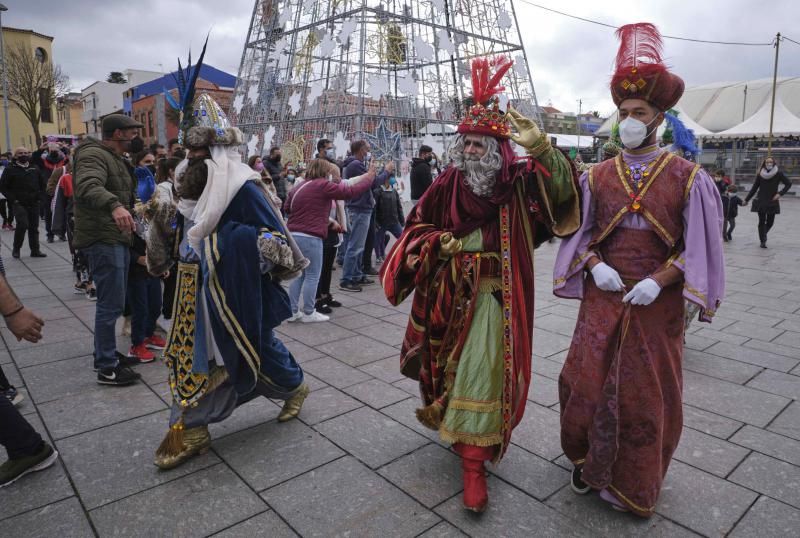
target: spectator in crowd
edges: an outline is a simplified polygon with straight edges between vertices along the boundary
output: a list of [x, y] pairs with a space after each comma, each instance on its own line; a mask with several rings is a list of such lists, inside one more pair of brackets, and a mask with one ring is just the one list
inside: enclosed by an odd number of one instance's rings
[[336, 155], [334, 145], [329, 139], [323, 138], [317, 142], [317, 158], [325, 159], [329, 162], [338, 166], [338, 164], [336, 161]]
[[[0, 191], [0, 217], [2, 217], [2, 229], [12, 231], [14, 230], [13, 221], [14, 218], [12, 208], [9, 202], [4, 195]], [[1, 154], [0, 158], [0, 178], [7, 167], [11, 164], [12, 154], [9, 152]]]
[[387, 242], [386, 234], [391, 233], [396, 239], [401, 236], [405, 219], [401, 201], [397, 188], [397, 182], [395, 174], [395, 162], [389, 161], [383, 171], [378, 176], [379, 185], [372, 190], [376, 201], [375, 209], [377, 230], [375, 238], [375, 247], [376, 263], [381, 264], [385, 258], [385, 249]]
[[260, 172], [264, 170], [265, 166], [262, 158], [258, 155], [251, 155], [248, 160], [248, 165], [252, 170]]
[[286, 186], [287, 190], [291, 190], [293, 188], [298, 177], [297, 169], [294, 165], [290, 165], [286, 168], [284, 176], [286, 181]]
[[76, 149], [74, 165], [75, 248], [84, 250], [88, 258], [91, 272], [97, 288], [98, 299], [95, 316], [94, 341], [94, 365], [97, 369], [97, 383], [111, 385], [127, 385], [135, 382], [141, 377], [127, 366], [127, 359], [117, 352], [115, 329], [117, 320], [122, 314], [125, 302], [132, 235], [135, 231], [135, 224], [131, 213], [135, 196], [133, 182], [129, 166], [121, 156], [131, 150], [132, 142], [142, 125], [126, 115], [112, 114], [102, 120], [103, 142], [88, 138]]
[[155, 156], [156, 162], [169, 157], [167, 150], [164, 145], [156, 143], [155, 144], [151, 144], [150, 148], [150, 152]]
[[17, 224], [13, 242], [12, 255], [15, 259], [20, 257], [20, 252], [26, 233], [32, 257], [47, 257], [40, 249], [38, 226], [40, 216], [39, 207], [44, 191], [45, 186], [38, 169], [30, 163], [31, 153], [26, 147], [19, 147], [14, 152], [12, 163], [4, 171], [0, 181], [0, 191], [12, 205]]
[[[45, 207], [44, 215], [46, 232], [46, 239], [48, 243], [53, 243], [55, 233], [52, 230], [53, 217], [52, 212], [52, 202], [57, 183], [64, 171], [68, 159], [59, 149], [51, 148], [42, 161], [43, 165], [41, 170], [46, 184], [44, 199]], [[65, 236], [61, 235], [58, 239], [65, 241]], [[59, 228], [63, 229], [64, 225]]]
[[738, 215], [738, 207], [745, 205], [741, 198], [736, 194], [738, 190], [737, 185], [728, 185], [726, 192], [722, 197], [723, 210], [724, 216], [723, 241], [732, 241], [732, 233], [736, 225], [735, 220]]
[[[332, 308], [342, 307], [341, 303], [335, 300], [330, 292], [330, 286], [332, 278], [333, 268], [337, 253], [337, 249], [341, 244], [343, 233], [346, 229], [346, 221], [344, 203], [341, 199], [332, 204], [329, 216], [332, 222], [327, 235], [323, 242], [323, 256], [322, 267], [316, 295], [316, 310], [324, 314], [332, 313]], [[334, 145], [329, 139], [323, 138], [317, 142], [317, 158], [326, 160], [340, 170], [336, 157]], [[334, 175], [334, 180], [341, 181], [340, 173]]]
[[183, 159], [185, 158], [185, 150], [183, 146], [179, 141], [178, 138], [173, 138], [168, 141], [168, 156]]
[[[33, 428], [14, 406], [14, 401], [7, 397], [0, 396], [0, 444], [7, 450], [8, 460], [0, 466], [0, 488], [10, 485], [27, 474], [45, 469], [56, 461], [58, 454]], [[17, 339], [35, 343], [41, 339], [44, 321], [25, 307], [16, 296], [5, 278], [0, 258], [0, 311], [5, 319], [8, 329]], [[6, 380], [0, 369], [0, 384]]]
[[[780, 213], [780, 198], [788, 192], [792, 185], [790, 180], [780, 170], [773, 157], [768, 156], [762, 164], [751, 189], [745, 199], [745, 205], [749, 204], [750, 198], [756, 197], [750, 211], [758, 213], [758, 230], [761, 248], [767, 248], [767, 239], [768, 233], [774, 224], [775, 216]], [[783, 183], [783, 188], [778, 193], [778, 185]]]
[[430, 186], [432, 182], [432, 177], [431, 164], [433, 160], [433, 152], [431, 146], [423, 145], [419, 148], [418, 157], [413, 158], [410, 175], [411, 195], [412, 202], [416, 203]]
[[[371, 190], [367, 189], [363, 194], [346, 202], [348, 229], [348, 234], [346, 250], [343, 256], [344, 266], [343, 273], [339, 287], [342, 291], [355, 292], [363, 291], [361, 285], [375, 283], [364, 274], [362, 265], [366, 240], [374, 208], [374, 200]], [[344, 180], [357, 177], [367, 174], [367, 165], [371, 159], [369, 143], [364, 140], [358, 140], [351, 143], [351, 151], [352, 155], [345, 160], [342, 176]]]
[[[131, 346], [128, 357], [140, 363], [148, 363], [155, 360], [155, 356], [150, 349], [163, 350], [166, 346], [165, 340], [160, 336], [156, 334], [156, 322], [162, 310], [162, 301], [161, 278], [150, 275], [147, 270], [146, 247], [147, 222], [144, 216], [144, 206], [138, 203], [134, 215], [136, 228], [130, 249], [130, 263], [128, 275], [127, 299], [131, 312]], [[146, 204], [149, 200], [149, 196], [141, 199], [142, 204]], [[164, 277], [170, 276], [167, 271]]]
[[281, 201], [285, 201], [287, 194], [287, 188], [281, 165], [282, 154], [279, 147], [271, 147], [268, 158], [264, 160], [264, 164], [271, 178], [277, 194]]
[[720, 196], [724, 196], [726, 194], [728, 185], [730, 184], [730, 181], [725, 179], [724, 171], [718, 168], [714, 173], [714, 178], [715, 184], [720, 193]]
[[259, 172], [261, 177], [261, 180], [267, 192], [269, 200], [276, 211], [281, 212], [283, 204], [283, 201], [278, 197], [273, 180], [264, 163], [262, 158], [257, 155], [253, 155], [248, 160], [248, 164], [252, 170]]
[[175, 176], [175, 171], [181, 160], [173, 157], [168, 158], [157, 160], [156, 171], [156, 187], [155, 196], [162, 198], [170, 202], [174, 202], [175, 190], [174, 182]]
[[155, 163], [155, 156], [148, 150], [143, 150], [133, 156], [132, 161], [134, 165], [134, 175], [136, 179], [136, 192], [139, 199], [143, 201], [151, 198], [156, 188], [156, 184], [155, 175], [157, 171]]
[[[357, 197], [369, 190], [375, 177], [374, 167], [349, 182], [337, 181], [339, 177], [339, 168], [323, 159], [316, 159], [311, 162], [307, 172], [308, 179], [290, 191], [284, 208], [288, 216], [287, 226], [304, 256], [310, 260], [310, 265], [290, 284], [289, 293], [292, 311], [292, 316], [289, 321], [315, 322], [326, 321], [330, 318], [315, 309], [317, 289], [323, 263], [323, 240], [327, 237], [330, 227], [337, 231], [339, 224], [329, 218], [333, 200], [349, 200]], [[299, 304], [302, 293], [303, 303], [302, 313]]]

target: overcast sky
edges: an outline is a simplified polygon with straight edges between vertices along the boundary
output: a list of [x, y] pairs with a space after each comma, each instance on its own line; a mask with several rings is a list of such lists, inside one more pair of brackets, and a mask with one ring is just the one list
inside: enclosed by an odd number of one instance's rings
[[[255, 0], [69, 0], [65, 3], [48, 0], [2, 0], [9, 9], [2, 17], [3, 25], [34, 30], [54, 37], [54, 58], [70, 76], [73, 88], [77, 91], [113, 71], [131, 68], [169, 72], [177, 67], [177, 57], [184, 59], [190, 44], [197, 55], [207, 30], [212, 28], [206, 63], [236, 75]], [[613, 108], [607, 89], [617, 45], [612, 29], [572, 19], [533, 7], [522, 0], [514, 0], [539, 102], [567, 111], [577, 111], [577, 99], [583, 99], [583, 109], [609, 113]], [[794, 0], [653, 0], [646, 2], [637, 0], [530, 0], [547, 7], [615, 25], [644, 21], [656, 23], [662, 34], [723, 41], [770, 42], [778, 30], [800, 43], [800, 2]], [[773, 76], [774, 48], [702, 44], [666, 39], [664, 56], [689, 87], [719, 81], [736, 81]], [[782, 42], [779, 76], [800, 76], [800, 46], [786, 41]]]

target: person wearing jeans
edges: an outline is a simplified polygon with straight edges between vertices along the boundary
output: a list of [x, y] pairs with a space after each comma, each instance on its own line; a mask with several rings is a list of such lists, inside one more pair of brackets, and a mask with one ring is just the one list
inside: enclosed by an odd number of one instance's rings
[[[292, 314], [290, 321], [314, 322], [327, 321], [329, 317], [315, 310], [317, 288], [323, 264], [323, 239], [327, 237], [329, 230], [340, 231], [339, 223], [329, 217], [334, 200], [351, 199], [360, 195], [369, 189], [375, 176], [374, 169], [363, 175], [346, 182], [340, 181], [338, 167], [323, 159], [316, 159], [311, 162], [307, 171], [307, 180], [291, 190], [287, 197], [284, 209], [288, 216], [287, 226], [304, 256], [309, 259], [310, 265], [303, 270], [302, 274], [290, 284], [289, 292]], [[303, 299], [303, 309], [298, 308], [301, 295]]]
[[[371, 190], [367, 189], [363, 194], [346, 202], [348, 222], [348, 235], [346, 241], [346, 250], [343, 255], [343, 275], [340, 281], [340, 289], [344, 291], [361, 292], [361, 284], [370, 284], [374, 282], [363, 273], [363, 255], [374, 207], [374, 200]], [[366, 164], [370, 159], [370, 146], [365, 140], [356, 140], [351, 145], [351, 156], [344, 161], [342, 176], [345, 179], [361, 176], [367, 172]]]
[[133, 153], [142, 150], [135, 145], [144, 146], [137, 134], [142, 125], [126, 115], [112, 114], [104, 118], [102, 124], [103, 141], [87, 138], [76, 150], [73, 167], [75, 231], [73, 246], [87, 254], [92, 275], [95, 281], [98, 299], [95, 317], [95, 363], [98, 384], [122, 386], [136, 382], [141, 376], [119, 361], [120, 356], [116, 350], [115, 325], [124, 308], [132, 237], [137, 229], [131, 213], [135, 196], [130, 166], [123, 158], [124, 153]]

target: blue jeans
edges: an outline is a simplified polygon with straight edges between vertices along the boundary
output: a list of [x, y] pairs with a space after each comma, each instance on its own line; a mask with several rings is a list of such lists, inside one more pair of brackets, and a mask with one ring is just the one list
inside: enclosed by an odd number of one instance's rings
[[128, 293], [128, 301], [131, 311], [131, 338], [133, 347], [139, 345], [147, 338], [154, 334], [156, 326], [156, 321], [161, 313], [162, 299], [161, 282], [159, 278], [153, 277], [140, 278], [129, 278], [127, 287]]
[[289, 289], [289, 295], [293, 314], [298, 313], [301, 291], [303, 299], [303, 313], [312, 314], [315, 309], [317, 287], [322, 269], [323, 242], [321, 238], [299, 235], [293, 235], [294, 239], [302, 253], [310, 262], [301, 275], [291, 282]]
[[128, 245], [118, 244], [107, 244], [98, 242], [82, 250], [87, 256], [97, 292], [97, 300], [95, 318], [95, 332], [94, 337], [95, 355], [94, 364], [95, 368], [113, 368], [118, 365], [115, 329], [117, 320], [122, 314], [125, 304], [127, 281], [130, 259], [130, 251]]
[[349, 234], [346, 251], [344, 255], [344, 260], [343, 275], [340, 283], [357, 283], [365, 276], [362, 270], [362, 263], [366, 239], [369, 229], [370, 219], [373, 212], [370, 211], [347, 210]]
[[377, 257], [385, 258], [385, 249], [386, 245], [385, 236], [387, 232], [392, 234], [397, 239], [399, 239], [403, 229], [399, 223], [393, 223], [392, 225], [386, 226], [378, 226], [374, 243], [375, 244], [374, 249]]

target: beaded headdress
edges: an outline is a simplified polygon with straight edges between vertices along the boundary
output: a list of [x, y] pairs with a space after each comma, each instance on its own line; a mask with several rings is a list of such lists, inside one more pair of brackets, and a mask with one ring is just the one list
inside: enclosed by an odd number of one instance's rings
[[503, 77], [513, 64], [513, 61], [505, 56], [500, 56], [493, 58], [477, 58], [472, 61], [472, 78], [473, 104], [468, 110], [466, 116], [458, 127], [458, 134], [478, 134], [491, 136], [497, 138], [509, 138], [511, 131], [509, 123], [505, 118], [505, 112], [501, 111], [497, 95], [506, 89], [499, 84]]

